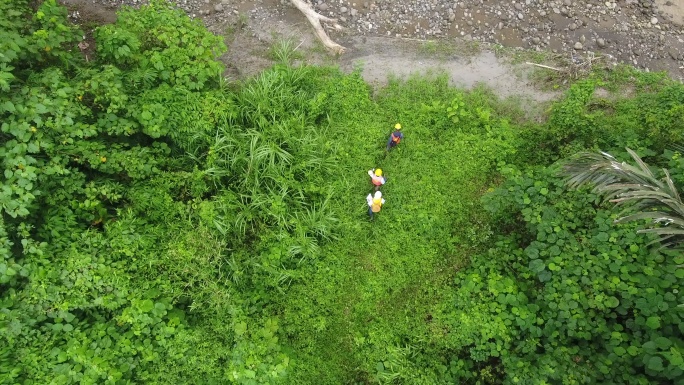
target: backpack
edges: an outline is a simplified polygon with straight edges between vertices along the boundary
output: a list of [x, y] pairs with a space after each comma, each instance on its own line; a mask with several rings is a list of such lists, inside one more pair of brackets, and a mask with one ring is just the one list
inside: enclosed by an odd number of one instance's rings
[[381, 210], [382, 200], [380, 199], [373, 199], [371, 209], [372, 212], [376, 213], [380, 211]]

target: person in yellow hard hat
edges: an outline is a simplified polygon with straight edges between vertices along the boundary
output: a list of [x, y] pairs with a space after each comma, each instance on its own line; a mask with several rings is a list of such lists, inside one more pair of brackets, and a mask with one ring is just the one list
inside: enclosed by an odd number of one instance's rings
[[394, 148], [403, 138], [404, 137], [402, 132], [401, 131], [402, 127], [400, 123], [396, 123], [394, 127], [394, 131], [391, 134], [388, 140], [386, 148], [386, 151], [390, 151], [390, 149]]
[[370, 217], [370, 221], [374, 219], [374, 214], [380, 212], [381, 208], [385, 201], [382, 197], [382, 193], [380, 191], [376, 191], [374, 195], [368, 194], [367, 199], [367, 203], [369, 207], [368, 212]]
[[380, 187], [381, 186], [386, 183], [386, 180], [381, 169], [377, 168], [378, 169], [372, 169], [368, 171], [369, 176], [371, 177], [371, 181], [372, 183], [375, 187], [375, 191], [378, 191]]

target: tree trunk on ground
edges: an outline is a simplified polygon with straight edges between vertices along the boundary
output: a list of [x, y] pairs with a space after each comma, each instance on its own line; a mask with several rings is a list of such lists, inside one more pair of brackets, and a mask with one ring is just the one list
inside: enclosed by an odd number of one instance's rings
[[329, 52], [336, 54], [342, 54], [346, 48], [334, 42], [326, 33], [321, 23], [331, 23], [335, 29], [340, 30], [344, 28], [338, 24], [336, 19], [332, 19], [319, 14], [313, 10], [313, 8], [303, 0], [291, 0], [289, 1], [304, 14], [313, 27], [317, 36]]

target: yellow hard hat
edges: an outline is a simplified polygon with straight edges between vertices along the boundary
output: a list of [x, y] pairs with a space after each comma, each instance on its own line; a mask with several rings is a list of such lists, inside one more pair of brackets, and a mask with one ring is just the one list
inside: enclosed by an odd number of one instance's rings
[[378, 168], [378, 169], [375, 170], [375, 175], [378, 176], [382, 176], [382, 170]]
[[400, 130], [402, 128], [400, 123], [396, 123], [394, 127], [395, 129]]

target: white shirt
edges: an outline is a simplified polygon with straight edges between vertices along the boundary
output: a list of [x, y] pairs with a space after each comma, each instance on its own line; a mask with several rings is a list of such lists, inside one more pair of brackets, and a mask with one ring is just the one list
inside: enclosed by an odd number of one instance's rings
[[385, 184], [385, 178], [382, 176], [376, 176], [374, 173], [374, 169], [372, 169], [368, 171], [368, 173], [371, 178], [373, 182], [380, 182], [381, 186], [383, 184]]
[[[368, 206], [372, 206], [373, 204], [373, 196], [372, 194], [368, 194], [367, 199]], [[384, 205], [385, 201], [385, 200], [383, 197], [381, 200], [381, 204]]]

